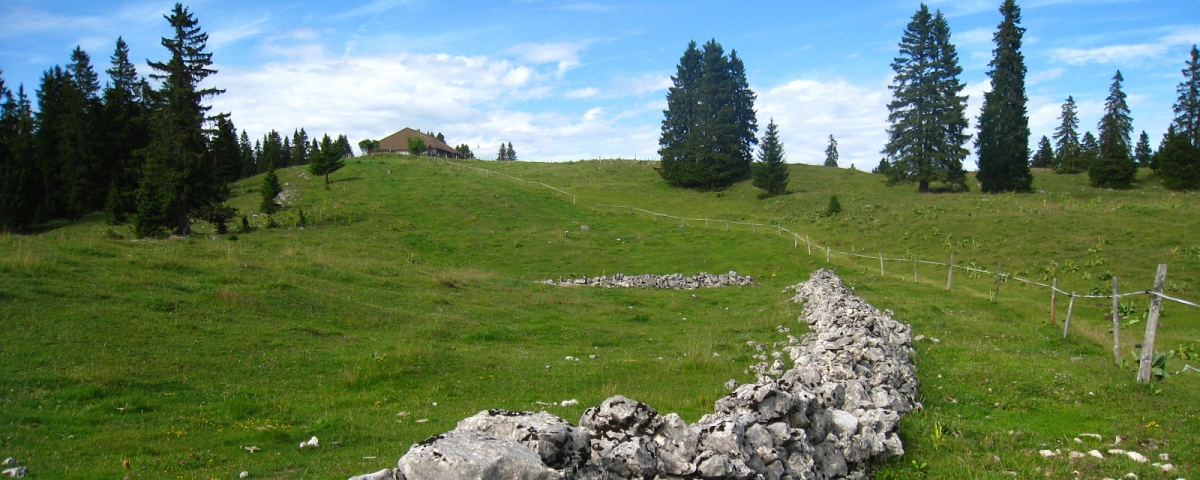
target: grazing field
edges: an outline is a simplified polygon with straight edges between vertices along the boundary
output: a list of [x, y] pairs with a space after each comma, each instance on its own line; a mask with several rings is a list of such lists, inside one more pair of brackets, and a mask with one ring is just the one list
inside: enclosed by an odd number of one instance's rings
[[[619, 393], [695, 421], [711, 409], [727, 380], [752, 381], [749, 341], [785, 341], [778, 325], [804, 332], [782, 288], [802, 281], [826, 259], [772, 230], [725, 227], [723, 220], [775, 222], [837, 249], [946, 261], [992, 269], [1002, 257], [1005, 271], [1041, 281], [1057, 274], [1061, 287], [1082, 293], [1109, 291], [1115, 274], [1124, 291], [1149, 288], [1157, 263], [1169, 263], [1169, 294], [1200, 299], [1200, 196], [1164, 191], [1145, 172], [1137, 190], [1104, 191], [1088, 188], [1086, 176], [1035, 172], [1035, 195], [917, 194], [915, 186], [886, 187], [878, 176], [851, 170], [793, 165], [791, 194], [761, 200], [747, 181], [719, 193], [666, 188], [649, 162], [591, 161], [559, 164], [466, 162], [561, 188], [577, 196], [577, 203], [553, 190], [420, 159], [379, 156], [350, 160], [328, 189], [296, 168], [279, 171], [289, 203], [274, 228], [230, 235], [149, 241], [127, 240], [128, 227], [107, 227], [100, 214], [25, 236], [0, 236], [0, 456], [16, 458], [36, 478], [115, 478], [127, 474], [121, 460], [130, 459], [131, 478], [234, 478], [243, 470], [259, 478], [339, 478], [392, 466], [413, 442], [452, 428], [458, 420], [485, 408], [544, 409], [575, 422], [586, 407]], [[1136, 385], [1132, 366], [1113, 365], [1108, 300], [1078, 300], [1069, 339], [1061, 338], [1067, 302], [1060, 296], [1057, 325], [1049, 325], [1049, 291], [1010, 280], [991, 303], [994, 278], [955, 271], [953, 290], [945, 291], [945, 267], [922, 265], [915, 283], [911, 263], [891, 262], [881, 277], [877, 261], [834, 256], [831, 267], [864, 298], [938, 341], [915, 344], [925, 408], [901, 424], [907, 454], [880, 467], [879, 478], [1008, 478], [1119, 477], [1131, 471], [1143, 478], [1193, 478], [1200, 469], [1200, 373], [1184, 372], [1150, 388]], [[731, 271], [753, 276], [762, 286], [681, 291], [552, 287], [536, 281], [584, 275]], [[1200, 343], [1200, 310], [1168, 302], [1160, 324], [1158, 351]], [[1165, 452], [1178, 470], [1168, 475], [1123, 457], [1067, 461], [1068, 450], [1134, 449], [1154, 459]], [[231, 204], [248, 213], [258, 205], [258, 177], [237, 184]], [[618, 204], [715, 221], [685, 223], [593, 204]], [[1141, 342], [1143, 322], [1122, 329], [1124, 358]], [[830, 194], [838, 194], [844, 212], [832, 219], [821, 216]], [[1136, 322], [1149, 303], [1144, 295], [1127, 304]], [[313, 435], [321, 440], [319, 449], [296, 448]], [[1167, 363], [1172, 372], [1191, 362], [1176, 358]], [[1042, 459], [1041, 449], [1063, 450], [1056, 458]], [[579, 406], [546, 405], [571, 399]]]

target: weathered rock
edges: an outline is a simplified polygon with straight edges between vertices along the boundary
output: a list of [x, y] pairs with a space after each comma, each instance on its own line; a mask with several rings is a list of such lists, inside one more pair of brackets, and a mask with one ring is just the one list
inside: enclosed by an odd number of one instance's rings
[[398, 462], [397, 471], [409, 480], [500, 480], [517, 478], [536, 480], [555, 480], [564, 478], [562, 474], [544, 465], [536, 452], [516, 442], [497, 439], [480, 432], [468, 430], [454, 430], [432, 437], [412, 447]]
[[704, 272], [688, 277], [678, 274], [659, 275], [649, 274], [630, 276], [622, 274], [615, 274], [611, 276], [585, 277], [555, 281], [551, 280], [546, 280], [540, 283], [555, 285], [575, 285], [598, 286], [608, 288], [659, 288], [692, 290], [698, 288], [708, 288], [726, 286], [754, 286], [758, 284], [749, 276], [741, 276], [732, 271], [727, 274], [715, 275]]
[[504, 410], [489, 410], [460, 421], [457, 425], [458, 430], [471, 430], [478, 431], [499, 439], [517, 442], [536, 452], [544, 464], [552, 468], [562, 470], [575, 470], [587, 461], [590, 455], [590, 433], [587, 429], [575, 427], [563, 419], [546, 412], [512, 412]]
[[[384, 469], [373, 473], [360, 475], [352, 477], [348, 480], [405, 480], [404, 477], [398, 477], [396, 471], [392, 469]], [[241, 478], [245, 478], [249, 477], [247, 471], [245, 476], [241, 476]]]
[[[801, 320], [809, 325], [811, 331], [800, 340], [790, 336], [784, 349], [794, 364], [790, 370], [773, 351], [774, 363], [767, 364], [766, 344], [753, 341], [746, 343], [757, 351], [759, 382], [739, 386], [732, 381], [733, 391], [716, 402], [713, 412], [690, 426], [675, 414], [660, 415], [652, 406], [619, 395], [585, 411], [576, 427], [548, 413], [485, 411], [460, 422], [457, 429], [415, 445], [398, 463], [398, 470], [375, 472], [381, 480], [516, 478], [598, 480], [663, 478], [800, 480], [865, 479], [872, 462], [905, 452], [896, 431], [901, 416], [922, 406], [916, 400], [918, 386], [912, 361], [911, 329], [853, 295], [832, 272], [823, 269], [795, 288], [795, 302], [804, 304]], [[584, 285], [695, 288], [712, 285], [676, 274], [665, 276], [577, 278], [563, 283]], [[749, 280], [732, 272], [713, 281], [736, 285]]]

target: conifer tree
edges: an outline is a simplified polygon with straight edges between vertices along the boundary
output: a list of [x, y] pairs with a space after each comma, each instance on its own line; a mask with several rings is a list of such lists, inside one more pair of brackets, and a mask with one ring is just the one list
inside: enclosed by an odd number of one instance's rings
[[283, 190], [275, 171], [275, 167], [271, 166], [263, 178], [260, 187], [261, 200], [260, 207], [260, 211], [265, 214], [271, 215], [278, 211], [282, 206], [275, 200]]
[[191, 233], [191, 221], [212, 213], [229, 195], [228, 185], [220, 180], [215, 163], [208, 152], [204, 130], [209, 108], [203, 102], [209, 97], [222, 93], [219, 89], [199, 87], [204, 79], [213, 74], [211, 54], [206, 52], [208, 37], [188, 10], [178, 2], [166, 18], [175, 32], [173, 37], [163, 37], [162, 44], [172, 56], [165, 62], [149, 62], [154, 72], [151, 77], [161, 81], [161, 86], [154, 94], [155, 109], [151, 126], [151, 139], [145, 151], [145, 165], [139, 189], [138, 234], [156, 236], [156, 232], [172, 228], [176, 234], [186, 235]]
[[752, 164], [753, 185], [763, 190], [766, 196], [779, 195], [786, 193], [788, 183], [789, 173], [785, 158], [784, 147], [778, 136], [778, 129], [772, 118], [769, 123], [760, 144], [759, 161]]
[[1099, 146], [1096, 138], [1090, 131], [1085, 133], [1080, 142], [1079, 158], [1080, 164], [1084, 166], [1085, 172], [1090, 166], [1090, 165], [1097, 161], [1099, 156]]
[[873, 169], [872, 169], [871, 173], [876, 174], [885, 175], [889, 175], [889, 171], [891, 167], [890, 162], [885, 158], [881, 158], [880, 163]]
[[734, 50], [727, 57], [722, 47], [715, 40], [711, 40], [698, 50], [692, 41], [680, 61], [667, 97], [668, 107], [664, 112], [659, 152], [663, 159], [658, 169], [661, 176], [672, 186], [700, 188], [719, 188], [730, 184], [748, 172], [752, 161], [757, 129], [754, 107], [755, 95], [747, 83], [744, 65]]
[[890, 88], [893, 92], [893, 100], [889, 104], [889, 140], [883, 151], [891, 161], [886, 171], [890, 182], [917, 182], [919, 192], [928, 192], [930, 182], [939, 181], [952, 185], [962, 186], [965, 178], [962, 162], [968, 152], [963, 146], [969, 137], [965, 132], [968, 125], [965, 113], [968, 98], [960, 93], [966, 87], [957, 79], [962, 70], [958, 63], [956, 49], [951, 42], [948, 23], [940, 11], [933, 15], [923, 3], [906, 27], [900, 43], [900, 54], [891, 65], [896, 74]]
[[461, 154], [465, 159], [470, 159], [474, 158], [473, 152], [470, 149], [468, 145], [464, 143], [459, 145], [455, 147], [455, 150]]
[[1157, 172], [1162, 178], [1164, 187], [1176, 190], [1191, 190], [1200, 189], [1200, 149], [1193, 145], [1186, 136], [1178, 133], [1176, 129], [1178, 125], [1170, 125], [1157, 154]]
[[354, 157], [354, 153], [347, 136], [343, 134], [340, 134], [334, 143], [340, 153], [340, 158], [347, 158]]
[[228, 183], [238, 180], [243, 169], [242, 162], [242, 154], [237, 135], [237, 130], [228, 115], [221, 115], [216, 117], [217, 126], [214, 138], [209, 142], [210, 154], [215, 162], [216, 176], [221, 182]]
[[1104, 188], [1130, 188], [1136, 177], [1137, 169], [1131, 150], [1132, 121], [1126, 99], [1126, 95], [1122, 90], [1123, 77], [1118, 70], [1113, 79], [1105, 105], [1105, 112], [1098, 125], [1099, 136], [1098, 141], [1098, 157], [1088, 168], [1089, 179], [1093, 187]]
[[983, 107], [978, 123], [978, 135], [976, 141], [979, 168], [977, 176], [985, 193], [1013, 192], [1032, 192], [1032, 175], [1029, 168], [1029, 134], [1025, 77], [1027, 70], [1020, 50], [1025, 29], [1019, 26], [1021, 20], [1020, 9], [1013, 0], [1005, 0], [1000, 9], [1003, 19], [993, 37], [996, 46], [988, 75], [991, 79], [992, 89], [984, 95]]
[[1200, 148], [1200, 52], [1194, 44], [1190, 52], [1190, 59], [1185, 62], [1186, 67], [1182, 71], [1184, 79], [1177, 88], [1178, 97], [1173, 109], [1175, 114], [1174, 125], [1176, 129], [1176, 134], [1182, 136], [1194, 147]]
[[505, 147], [504, 143], [501, 143], [497, 156], [496, 161], [507, 161], [507, 151]]
[[281, 157], [282, 161], [276, 166], [279, 168], [290, 166], [293, 158], [293, 149], [291, 145], [291, 138], [285, 135], [282, 139]]
[[1052, 166], [1055, 158], [1053, 149], [1049, 139], [1044, 135], [1039, 142], [1038, 150], [1033, 157], [1030, 166], [1036, 168], [1048, 168]]
[[1069, 96], [1063, 105], [1060, 117], [1060, 126], [1056, 128], [1054, 135], [1056, 150], [1056, 154], [1054, 168], [1056, 173], [1064, 174], [1071, 173], [1077, 173], [1086, 169], [1082, 161], [1080, 141], [1078, 131], [1079, 122], [1077, 115], [1077, 108], [1073, 96]]
[[110, 214], [110, 222], [120, 221], [125, 215], [136, 213], [135, 194], [138, 187], [138, 176], [142, 161], [136, 152], [146, 147], [149, 140], [148, 107], [143, 94], [147, 87], [129, 58], [129, 48], [122, 38], [118, 38], [115, 50], [111, 58], [111, 66], [107, 71], [111, 80], [104, 90], [102, 116], [104, 124], [102, 167], [105, 173], [100, 180], [104, 184], [115, 186], [115, 197], [112, 187], [104, 209]]
[[1154, 153], [1151, 146], [1150, 146], [1148, 134], [1144, 131], [1142, 131], [1139, 137], [1139, 139], [1134, 149], [1134, 155], [1136, 162], [1139, 167], [1150, 167], [1152, 162]]
[[825, 150], [825, 156], [824, 166], [837, 168], [839, 157], [836, 140], [831, 133], [828, 139], [827, 147]]
[[35, 208], [41, 203], [42, 183], [37, 181], [38, 173], [34, 149], [34, 119], [30, 102], [21, 86], [16, 97], [6, 87], [2, 78], [0, 78], [0, 98], [4, 103], [0, 107], [0, 232], [18, 232], [33, 224], [35, 220]]
[[277, 131], [272, 130], [263, 138], [261, 154], [257, 156], [259, 169], [259, 173], [265, 172], [269, 169], [277, 168], [286, 164], [283, 155], [283, 151], [282, 138]]
[[309, 141], [306, 132], [302, 128], [294, 131], [293, 136], [291, 160], [291, 165], [306, 165], [310, 160]]
[[256, 160], [254, 156], [255, 149], [250, 143], [247, 132], [243, 129], [239, 141], [239, 148], [242, 159], [242, 170], [239, 174], [238, 179], [249, 177], [257, 173]]
[[313, 158], [312, 162], [309, 166], [309, 170], [312, 174], [325, 177], [325, 184], [327, 191], [329, 188], [329, 174], [333, 173], [341, 169], [344, 165], [342, 149], [326, 134], [321, 140], [320, 146], [319, 150], [313, 153]]
[[507, 161], [517, 161], [517, 157], [515, 151], [511, 142], [507, 144], [506, 154], [505, 155]]

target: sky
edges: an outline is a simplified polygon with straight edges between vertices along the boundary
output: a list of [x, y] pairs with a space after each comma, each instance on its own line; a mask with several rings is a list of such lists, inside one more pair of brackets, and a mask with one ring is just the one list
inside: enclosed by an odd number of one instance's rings
[[[874, 168], [886, 141], [888, 90], [900, 36], [921, 2], [892, 0], [841, 2], [522, 0], [487, 2], [451, 0], [269, 1], [198, 0], [186, 4], [207, 34], [217, 73], [205, 82], [226, 92], [211, 100], [215, 112], [229, 112], [236, 126], [257, 139], [272, 129], [288, 133], [302, 126], [310, 136], [347, 134], [353, 144], [364, 138], [378, 139], [406, 127], [443, 133], [451, 146], [466, 142], [479, 158], [495, 158], [500, 142], [511, 142], [520, 160], [555, 161], [618, 157], [655, 159], [670, 79], [688, 42], [713, 40], [742, 57], [756, 102], [760, 134], [771, 119], [777, 122], [789, 163], [822, 163], [829, 135], [837, 139], [842, 167]], [[1095, 131], [1115, 71], [1123, 72], [1136, 135], [1145, 130], [1156, 147], [1171, 120], [1177, 87], [1192, 44], [1200, 43], [1200, 3], [1193, 0], [1021, 0], [1032, 147], [1058, 125], [1062, 102], [1071, 94], [1079, 105], [1081, 129]], [[128, 43], [141, 75], [150, 73], [146, 62], [167, 60], [160, 38], [173, 34], [164, 16], [175, 3], [155, 0], [58, 1], [54, 0], [1, 0], [0, 5], [0, 70], [10, 89], [23, 84], [32, 97], [43, 71], [68, 61], [76, 45], [89, 53], [98, 72], [107, 69], [118, 35]], [[962, 64], [972, 128], [979, 114], [999, 14], [999, 0], [927, 1], [947, 16]]]

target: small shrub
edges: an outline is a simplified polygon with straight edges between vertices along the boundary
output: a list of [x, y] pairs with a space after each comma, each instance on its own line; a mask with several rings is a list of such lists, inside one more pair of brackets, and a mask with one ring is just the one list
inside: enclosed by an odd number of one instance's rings
[[246, 216], [241, 216], [241, 224], [240, 233], [246, 234], [251, 232], [252, 228]]
[[829, 203], [825, 212], [825, 217], [830, 217], [838, 215], [842, 210], [841, 206], [836, 195], [832, 195], [830, 198]]

